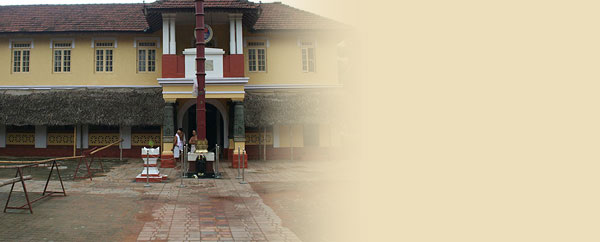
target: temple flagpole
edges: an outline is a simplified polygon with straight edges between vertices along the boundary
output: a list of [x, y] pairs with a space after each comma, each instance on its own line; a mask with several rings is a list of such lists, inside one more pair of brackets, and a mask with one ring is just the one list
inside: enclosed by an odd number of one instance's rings
[[196, 33], [196, 76], [198, 84], [198, 93], [196, 107], [196, 116], [198, 140], [198, 151], [207, 151], [208, 145], [206, 137], [206, 109], [205, 105], [206, 101], [205, 80], [206, 73], [205, 72], [205, 53], [204, 30], [205, 32], [204, 23], [204, 0], [195, 0], [195, 17], [196, 25], [195, 29]]

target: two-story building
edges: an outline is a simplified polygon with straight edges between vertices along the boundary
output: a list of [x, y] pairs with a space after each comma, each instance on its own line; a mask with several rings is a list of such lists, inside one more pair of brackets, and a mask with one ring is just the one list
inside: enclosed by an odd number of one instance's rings
[[[71, 155], [75, 150], [108, 144], [122, 138], [124, 143], [105, 152], [106, 156], [138, 157], [140, 148], [151, 141], [170, 151], [175, 130], [180, 127], [186, 131], [188, 139], [196, 127], [195, 68], [195, 20], [193, 0], [163, 0], [144, 4], [100, 4], [0, 6], [0, 155], [21, 156], [54, 156]], [[246, 125], [243, 142], [233, 142], [233, 124], [244, 124], [245, 116], [234, 113], [253, 103], [245, 103], [249, 96], [282, 96], [286, 93], [319, 92], [342, 87], [338, 75], [338, 46], [343, 40], [345, 26], [329, 19], [279, 3], [257, 3], [240, 0], [204, 0], [205, 28], [206, 78], [207, 138], [210, 150], [217, 144], [226, 149], [247, 148], [250, 157], [257, 157], [259, 144], [266, 144], [267, 158], [287, 158], [296, 146], [294, 156], [302, 156], [304, 148], [326, 149], [339, 144], [337, 127], [328, 123], [276, 122]]]

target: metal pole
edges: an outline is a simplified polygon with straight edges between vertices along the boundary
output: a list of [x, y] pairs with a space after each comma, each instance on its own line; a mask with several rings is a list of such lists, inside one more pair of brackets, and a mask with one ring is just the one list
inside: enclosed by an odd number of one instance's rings
[[146, 164], [144, 164], [144, 169], [146, 169], [146, 185], [145, 183], [144, 187], [150, 187], [151, 185], [149, 183], [149, 151], [147, 150]]
[[220, 156], [219, 151], [219, 146], [217, 143], [215, 152], [216, 156], [216, 164], [214, 168], [215, 170], [215, 178], [217, 179], [221, 178], [219, 171], [219, 163], [220, 159], [219, 154]]
[[247, 184], [247, 182], [245, 180], [245, 158], [246, 152], [245, 147], [243, 151], [244, 155], [244, 159], [243, 159], [244, 161], [242, 165], [243, 165], [242, 168], [242, 181], [240, 181], [240, 184]]
[[187, 147], [184, 147], [184, 149], [179, 151], [180, 153], [184, 153], [180, 155], [182, 163], [181, 168], [182, 166], [182, 175], [179, 187], [181, 188], [186, 186], [183, 184], [183, 180], [185, 176], [185, 161], [186, 157], [182, 156], [187, 154], [186, 150], [187, 148]]
[[241, 153], [240, 152], [240, 147], [238, 147], [238, 166], [236, 179], [241, 179], [240, 166], [241, 163], [240, 158]]

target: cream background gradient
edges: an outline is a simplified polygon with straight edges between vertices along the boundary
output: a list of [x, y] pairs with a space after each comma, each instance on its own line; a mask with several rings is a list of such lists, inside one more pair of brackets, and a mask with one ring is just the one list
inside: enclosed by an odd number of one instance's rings
[[360, 172], [360, 225], [361, 237], [355, 241], [599, 241], [600, 211], [600, 67], [599, 2], [593, 1], [341, 1], [330, 11], [351, 13], [346, 20], [360, 30], [358, 37], [362, 40], [365, 70], [360, 75], [362, 102], [343, 105], [359, 105], [355, 111], [361, 127], [360, 145], [365, 151], [359, 163], [374, 166], [373, 172]]

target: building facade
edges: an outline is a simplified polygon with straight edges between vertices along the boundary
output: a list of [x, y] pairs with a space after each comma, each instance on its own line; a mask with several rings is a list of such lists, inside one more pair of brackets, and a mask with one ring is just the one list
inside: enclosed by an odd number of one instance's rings
[[[120, 147], [114, 147], [105, 152], [106, 156], [138, 157], [140, 148], [152, 142], [167, 151], [171, 150], [176, 128], [183, 128], [188, 138], [196, 127], [195, 68], [195, 20], [193, 0], [165, 0], [144, 4], [25, 5], [17, 6], [0, 6], [0, 113], [0, 155], [21, 156], [67, 156], [93, 146], [105, 145], [124, 138]], [[256, 3], [240, 0], [205, 0], [205, 20], [206, 63], [207, 135], [210, 150], [217, 144], [229, 155], [238, 148], [246, 148], [251, 159], [265, 156], [269, 159], [301, 158], [307, 153], [339, 146], [339, 129], [328, 122], [273, 119], [268, 122], [248, 121], [248, 110], [262, 110], [248, 105], [259, 105], [248, 101], [271, 96], [284, 97], [288, 94], [323, 92], [342, 88], [338, 71], [338, 51], [345, 27], [337, 22], [279, 3]], [[233, 129], [235, 125], [245, 127], [241, 132]]]

